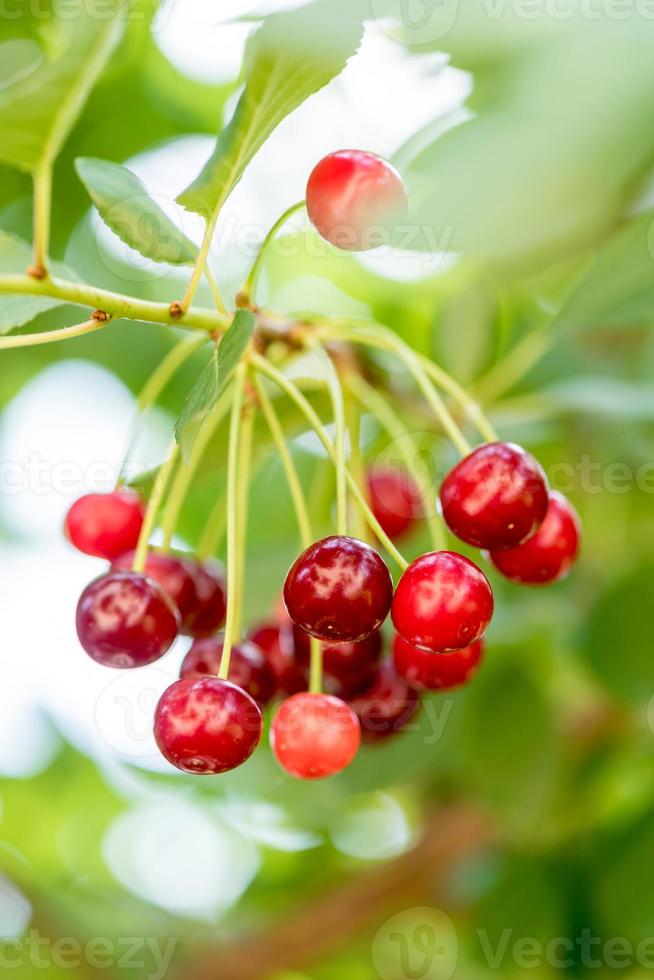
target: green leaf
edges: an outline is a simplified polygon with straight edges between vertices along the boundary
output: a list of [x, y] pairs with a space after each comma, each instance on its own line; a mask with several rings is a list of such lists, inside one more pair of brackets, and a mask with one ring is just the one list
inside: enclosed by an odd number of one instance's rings
[[140, 178], [120, 164], [93, 158], [77, 158], [76, 169], [93, 202], [105, 223], [122, 241], [145, 257], [157, 262], [164, 262], [175, 265], [192, 265], [197, 257], [197, 248], [178, 228], [151, 196]]
[[[37, 315], [57, 306], [64, 305], [61, 300], [38, 296], [1, 294], [0, 299], [0, 335], [5, 335], [14, 329], [25, 325], [33, 320]], [[10, 274], [23, 273], [32, 262], [32, 253], [31, 246], [21, 239], [0, 229], [0, 273]], [[76, 277], [67, 267], [59, 263], [53, 263], [52, 268], [56, 275], [69, 279]]]
[[120, 38], [124, 19], [131, 8], [122, 0], [76, 0], [73, 17], [69, 8], [66, 18], [58, 18], [51, 12], [48, 18], [41, 9], [38, 14], [44, 21], [44, 32], [51, 42], [40, 65], [0, 92], [0, 160], [34, 173], [42, 163], [53, 162], [72, 129], [89, 94]]
[[189, 457], [198, 434], [207, 417], [214, 408], [228, 383], [251, 338], [256, 318], [249, 310], [239, 310], [229, 328], [214, 351], [210, 360], [189, 395], [175, 427], [175, 434], [185, 459]]
[[359, 21], [340, 17], [338, 7], [346, 8], [345, 0], [318, 0], [307, 7], [271, 15], [249, 40], [245, 56], [245, 87], [232, 118], [218, 138], [214, 152], [198, 177], [177, 199], [184, 207], [209, 219], [217, 212], [238, 182], [253, 156], [283, 119], [341, 72], [350, 56], [357, 51], [363, 29]]
[[638, 217], [613, 237], [592, 263], [554, 320], [555, 327], [576, 328], [630, 324], [654, 323], [654, 212], [650, 211]]

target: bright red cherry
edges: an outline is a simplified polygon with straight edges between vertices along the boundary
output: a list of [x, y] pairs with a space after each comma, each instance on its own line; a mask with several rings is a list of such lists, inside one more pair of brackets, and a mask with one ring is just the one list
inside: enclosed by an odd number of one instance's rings
[[145, 508], [143, 501], [137, 493], [127, 489], [120, 489], [107, 494], [93, 493], [82, 496], [69, 509], [64, 526], [66, 536], [76, 548], [86, 554], [112, 560], [127, 551], [136, 547], [144, 518]]
[[375, 550], [363, 542], [347, 536], [330, 536], [313, 544], [298, 557], [287, 574], [284, 589], [284, 600], [289, 615], [295, 624], [308, 633], [320, 639], [340, 642], [361, 640], [380, 627], [389, 612], [393, 591], [390, 574], [383, 560]]
[[290, 622], [283, 623], [272, 622], [260, 624], [249, 633], [249, 640], [261, 649], [275, 677], [277, 690], [288, 695], [294, 694], [306, 689], [307, 685], [305, 675], [294, 659], [292, 632]]
[[393, 657], [396, 671], [413, 687], [422, 690], [446, 690], [454, 688], [467, 682], [476, 672], [483, 656], [483, 641], [479, 641], [463, 649], [442, 654], [421, 650], [413, 646], [397, 635], [393, 647]]
[[355, 713], [345, 702], [330, 695], [305, 692], [294, 695], [281, 704], [272, 722], [270, 739], [273, 752], [282, 768], [295, 777], [301, 779], [319, 779], [334, 775], [349, 765], [358, 751], [361, 735], [359, 722]]
[[388, 467], [376, 466], [368, 472], [368, 487], [371, 509], [387, 535], [394, 541], [409, 532], [423, 513], [422, 501], [418, 488], [409, 474], [400, 469]]
[[173, 602], [156, 581], [143, 575], [131, 572], [110, 572], [97, 578], [86, 587], [78, 603], [76, 619], [77, 632], [82, 646], [92, 659], [106, 666], [118, 668], [131, 668], [144, 666], [157, 660], [167, 652], [177, 636], [179, 624], [179, 614]]
[[[265, 705], [272, 699], [276, 690], [276, 682], [274, 674], [263, 653], [254, 643], [244, 641], [232, 647], [230, 659], [229, 680], [244, 690], [260, 705]], [[180, 677], [208, 675], [217, 675], [220, 668], [224, 642], [222, 637], [209, 637], [195, 640], [181, 664]]]
[[200, 562], [190, 561], [189, 566], [195, 587], [196, 597], [194, 608], [190, 610], [185, 619], [185, 633], [194, 637], [208, 636], [216, 632], [224, 626], [226, 614], [227, 601], [225, 580], [222, 568], [218, 562], [212, 561], [206, 561]]
[[535, 535], [523, 544], [513, 549], [491, 552], [490, 557], [495, 567], [506, 577], [514, 582], [531, 585], [547, 584], [563, 578], [568, 574], [578, 555], [581, 537], [581, 526], [576, 510], [564, 496], [556, 491], [551, 491], [546, 518]]
[[[321, 642], [323, 662], [324, 687], [327, 692], [344, 699], [348, 699], [372, 682], [376, 673], [382, 647], [382, 637], [378, 630], [362, 640], [339, 643], [331, 643]], [[305, 668], [310, 667], [310, 637], [303, 631], [294, 626], [293, 637], [296, 661]]]
[[397, 674], [392, 664], [384, 662], [379, 668], [375, 679], [363, 692], [349, 702], [359, 719], [364, 741], [373, 741], [395, 734], [407, 725], [419, 709], [420, 699], [418, 692], [408, 684], [404, 678]]
[[547, 510], [548, 488], [545, 474], [537, 460], [519, 446], [508, 443], [498, 442], [482, 445], [473, 451], [453, 468], [444, 479], [439, 493], [443, 516], [449, 528], [460, 539], [479, 548], [494, 550], [514, 547], [529, 539], [542, 524]]
[[260, 709], [249, 695], [233, 683], [208, 676], [196, 676], [181, 679], [172, 684], [163, 694], [155, 712], [154, 733], [158, 747], [167, 760], [182, 771], [195, 774], [218, 774], [234, 769], [248, 759], [259, 743], [262, 732], [262, 718]]
[[388, 228], [405, 214], [407, 206], [407, 191], [401, 176], [387, 161], [370, 152], [349, 149], [337, 151], [325, 156], [314, 168], [307, 183], [306, 202], [308, 216], [320, 235], [333, 245], [345, 250], [358, 251], [373, 248], [388, 241]]
[[398, 633], [408, 642], [422, 649], [440, 652], [461, 649], [480, 639], [490, 623], [493, 611], [493, 595], [490, 584], [481, 570], [472, 562], [460, 554], [447, 551], [439, 551], [426, 554], [412, 562], [403, 574], [396, 589], [392, 607], [392, 619]]
[[[146, 561], [145, 570], [146, 575], [156, 580], [176, 605], [181, 617], [181, 623], [180, 632], [185, 633], [187, 621], [194, 610], [197, 599], [195, 586], [191, 568], [189, 563], [183, 559], [172, 554], [149, 551]], [[112, 562], [112, 571], [131, 571], [134, 558], [134, 550], [124, 553]]]

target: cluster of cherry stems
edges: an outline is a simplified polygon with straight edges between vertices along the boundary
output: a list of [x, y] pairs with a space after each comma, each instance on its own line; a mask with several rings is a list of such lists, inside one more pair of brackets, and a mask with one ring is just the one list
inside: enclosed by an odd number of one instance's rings
[[[77, 630], [82, 646], [94, 660], [109, 667], [138, 668], [162, 658], [180, 633], [193, 639], [177, 680], [163, 694], [155, 712], [154, 731], [159, 749], [172, 764], [188, 773], [217, 774], [236, 768], [252, 755], [263, 734], [262, 709], [277, 696], [282, 698], [269, 726], [272, 750], [281, 767], [296, 778], [313, 779], [334, 775], [353, 761], [362, 739], [373, 742], [401, 731], [418, 711], [422, 691], [444, 691], [466, 683], [478, 668], [483, 654], [483, 636], [493, 615], [493, 593], [488, 579], [476, 564], [459, 553], [438, 548], [407, 564], [393, 545], [423, 519], [433, 521], [437, 506], [407, 473], [378, 465], [368, 470], [363, 491], [346, 471], [344, 447], [328, 446], [337, 466], [338, 534], [313, 542], [295, 471], [270, 400], [256, 377], [248, 406], [243, 403], [248, 367], [245, 361], [238, 368], [230, 434], [230, 454], [243, 412], [261, 410], [269, 423], [289, 480], [305, 547], [288, 572], [278, 615], [241, 638], [238, 611], [242, 596], [230, 595], [217, 562], [148, 548], [159, 500], [151, 500], [147, 509], [139, 493], [121, 486], [109, 494], [86, 494], [71, 507], [65, 523], [68, 539], [82, 552], [109, 560], [112, 567], [83, 590], [77, 610]], [[580, 529], [576, 511], [562, 495], [549, 489], [540, 464], [518, 445], [490, 440], [470, 452], [447, 474], [439, 490], [439, 513], [450, 531], [462, 541], [486, 552], [496, 570], [517, 584], [540, 585], [558, 580], [568, 572], [579, 551]], [[313, 169], [305, 201], [311, 222], [327, 240], [351, 249], [361, 248], [363, 231], [402, 206], [405, 192], [401, 178], [385, 160], [357, 150], [331, 154]], [[374, 546], [347, 534], [347, 482], [377, 538], [404, 568], [395, 589], [386, 563]], [[395, 631], [391, 657], [383, 660], [381, 627], [390, 614]], [[307, 341], [325, 360], [337, 380], [332, 361], [323, 347]], [[151, 497], [160, 497], [165, 480], [159, 479]], [[228, 523], [228, 565], [233, 544]], [[346, 245], [338, 230], [351, 232]]]

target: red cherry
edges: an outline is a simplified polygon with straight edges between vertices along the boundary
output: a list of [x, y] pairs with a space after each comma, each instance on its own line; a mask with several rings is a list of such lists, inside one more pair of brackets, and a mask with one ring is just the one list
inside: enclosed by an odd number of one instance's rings
[[535, 535], [523, 544], [513, 549], [491, 552], [490, 557], [494, 565], [504, 576], [517, 583], [533, 585], [547, 584], [561, 579], [568, 574], [578, 555], [580, 547], [581, 527], [577, 512], [567, 499], [557, 491], [551, 491], [546, 518]]
[[233, 683], [208, 676], [180, 678], [163, 693], [155, 712], [154, 733], [158, 747], [167, 760], [182, 771], [195, 774], [218, 774], [234, 769], [248, 759], [259, 743], [262, 732], [262, 716], [257, 704], [248, 694]]
[[293, 655], [293, 643], [290, 623], [280, 624], [272, 622], [262, 624], [252, 630], [249, 635], [249, 639], [262, 650], [275, 677], [277, 691], [290, 695], [305, 690], [307, 686], [306, 679], [303, 672], [295, 662]]
[[[357, 693], [374, 679], [382, 648], [382, 638], [379, 630], [359, 642], [331, 643], [321, 642], [323, 661], [324, 687], [327, 692], [343, 699], [348, 699]], [[294, 626], [293, 637], [296, 661], [307, 669], [310, 664], [310, 637], [303, 631]]]
[[109, 572], [90, 583], [83, 592], [77, 607], [76, 623], [78, 636], [83, 647], [92, 659], [106, 666], [118, 668], [140, 667], [154, 662], [166, 653], [176, 638], [179, 625], [179, 614], [174, 604], [158, 583], [149, 577], [131, 572]]
[[463, 649], [442, 654], [421, 650], [413, 646], [397, 635], [393, 647], [393, 657], [396, 670], [411, 686], [420, 690], [445, 690], [454, 688], [467, 682], [476, 673], [483, 655], [483, 641], [479, 641]]
[[461, 649], [480, 639], [490, 623], [493, 611], [493, 594], [489, 583], [482, 571], [472, 562], [460, 554], [446, 551], [425, 554], [410, 564], [403, 574], [396, 589], [392, 607], [392, 617], [396, 630], [408, 642], [422, 649], [440, 652]]
[[387, 616], [392, 598], [392, 581], [385, 563], [376, 551], [364, 542], [345, 536], [330, 536], [313, 544], [298, 557], [287, 574], [284, 589], [284, 599], [288, 613], [294, 623], [306, 632], [320, 639], [340, 642], [361, 640], [379, 628]]
[[143, 501], [138, 494], [127, 489], [122, 489], [106, 494], [92, 493], [81, 497], [69, 509], [64, 526], [66, 536], [76, 548], [86, 554], [112, 560], [127, 551], [136, 547], [144, 518], [145, 508]]
[[383, 662], [379, 668], [375, 679], [363, 692], [349, 702], [359, 719], [364, 741], [373, 741], [395, 734], [407, 725], [419, 709], [420, 699], [416, 690], [409, 685], [405, 679], [397, 674], [392, 664]]
[[[194, 581], [189, 563], [183, 559], [171, 554], [149, 551], [146, 561], [145, 574], [151, 578], [155, 579], [175, 604], [180, 614], [181, 622], [180, 633], [186, 632], [186, 623], [196, 604], [196, 591]], [[134, 550], [124, 553], [112, 562], [112, 571], [131, 571], [134, 558]]]
[[196, 597], [194, 608], [189, 611], [185, 623], [185, 632], [189, 635], [195, 637], [207, 636], [215, 633], [224, 626], [227, 606], [226, 588], [223, 570], [219, 563], [214, 561], [206, 561], [200, 562], [190, 561], [189, 568], [194, 582]]
[[358, 751], [361, 735], [359, 722], [354, 712], [345, 702], [330, 695], [305, 692], [294, 695], [281, 704], [272, 722], [270, 739], [273, 751], [281, 767], [294, 777], [301, 779], [318, 779], [336, 774], [350, 764]]
[[[276, 682], [273, 672], [261, 650], [251, 642], [244, 641], [232, 647], [230, 659], [229, 680], [244, 690], [260, 705], [265, 705], [272, 699], [276, 690]], [[211, 675], [217, 675], [220, 669], [224, 641], [222, 637], [210, 637], [195, 640], [181, 664], [180, 677]]]
[[359, 150], [341, 150], [327, 155], [314, 168], [309, 178], [306, 193], [306, 205], [309, 218], [322, 237], [339, 248], [354, 251], [365, 250], [387, 242], [388, 234], [379, 236], [405, 213], [407, 206], [407, 192], [403, 181], [398, 173], [387, 161], [372, 153]]
[[545, 474], [536, 459], [519, 446], [507, 443], [498, 442], [483, 445], [473, 451], [453, 468], [444, 479], [440, 492], [440, 499], [443, 516], [448, 526], [457, 537], [468, 543], [484, 549], [494, 550], [514, 547], [530, 538], [542, 524], [547, 510], [548, 490]]
[[409, 474], [400, 469], [377, 466], [368, 472], [368, 487], [371, 509], [387, 535], [394, 541], [409, 532], [423, 513], [422, 502], [418, 488]]

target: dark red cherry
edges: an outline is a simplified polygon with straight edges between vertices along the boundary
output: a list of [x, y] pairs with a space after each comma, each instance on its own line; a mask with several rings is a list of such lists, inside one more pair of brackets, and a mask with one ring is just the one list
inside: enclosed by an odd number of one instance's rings
[[[373, 681], [382, 649], [382, 637], [378, 630], [362, 640], [339, 643], [327, 643], [321, 640], [325, 692], [347, 700]], [[293, 636], [296, 661], [306, 669], [310, 666], [310, 637], [297, 627], [293, 627]], [[306, 674], [308, 680], [308, 670]]]
[[262, 716], [257, 704], [247, 693], [233, 683], [208, 676], [196, 676], [181, 679], [172, 684], [163, 694], [155, 712], [154, 733], [158, 747], [167, 760], [182, 771], [195, 774], [219, 774], [236, 768], [248, 759], [259, 743], [262, 732]]
[[374, 680], [366, 689], [348, 702], [360, 720], [362, 736], [365, 741], [373, 741], [395, 734], [403, 729], [411, 720], [419, 709], [420, 697], [416, 690], [410, 686], [404, 678], [397, 674], [392, 664], [386, 662], [380, 665]]
[[564, 578], [569, 572], [579, 553], [581, 536], [581, 526], [576, 510], [564, 496], [556, 491], [551, 491], [546, 518], [535, 535], [523, 544], [513, 549], [491, 552], [490, 557], [495, 567], [506, 577], [515, 582], [530, 585], [547, 584]]
[[393, 657], [396, 671], [413, 687], [422, 690], [449, 690], [469, 681], [479, 668], [483, 653], [483, 641], [479, 641], [463, 649], [446, 653], [437, 653], [421, 650], [411, 645], [397, 635], [393, 647]]
[[[260, 705], [266, 705], [274, 696], [276, 689], [275, 677], [262, 651], [254, 644], [248, 641], [243, 641], [232, 647], [230, 659], [229, 680], [244, 690]], [[208, 675], [217, 675], [220, 667], [224, 643], [222, 635], [195, 640], [181, 664], [180, 677]]]
[[399, 539], [411, 530], [424, 513], [419, 490], [410, 475], [400, 468], [377, 466], [368, 472], [368, 489], [371, 509], [387, 535], [393, 540]]
[[187, 615], [185, 625], [185, 632], [189, 635], [195, 637], [209, 636], [223, 627], [225, 622], [227, 602], [225, 580], [223, 570], [219, 563], [214, 561], [204, 561], [200, 562], [190, 561], [189, 566], [195, 588], [196, 597], [194, 606]]
[[490, 623], [493, 611], [493, 594], [489, 583], [482, 571], [472, 562], [460, 554], [446, 551], [425, 554], [410, 564], [403, 574], [396, 589], [392, 607], [392, 619], [398, 633], [410, 644], [426, 650], [441, 651], [461, 649], [479, 640]]
[[361, 640], [379, 628], [387, 616], [392, 598], [392, 580], [384, 561], [375, 550], [363, 542], [347, 536], [331, 536], [314, 543], [297, 558], [287, 575], [284, 587], [284, 600], [289, 615], [295, 624], [308, 633], [320, 639], [340, 642]]
[[262, 650], [267, 661], [275, 676], [276, 688], [279, 692], [289, 695], [305, 690], [307, 686], [306, 678], [304, 673], [294, 659], [293, 650], [292, 628], [290, 622], [284, 623], [273, 622], [261, 624], [253, 629], [249, 634], [249, 639]]
[[[185, 633], [188, 618], [196, 606], [196, 590], [189, 562], [172, 554], [149, 551], [146, 561], [145, 574], [157, 581], [176, 605], [181, 617], [181, 623], [180, 632]], [[112, 562], [112, 571], [131, 571], [134, 558], [134, 550], [122, 554]]]
[[306, 193], [306, 205], [309, 218], [322, 237], [339, 248], [354, 251], [366, 250], [388, 242], [388, 231], [395, 221], [402, 218], [407, 209], [407, 194], [403, 180], [390, 163], [376, 155], [367, 151], [346, 149], [330, 153], [315, 166], [309, 178]]
[[490, 550], [514, 547], [531, 537], [543, 522], [547, 510], [548, 488], [544, 472], [536, 459], [520, 447], [509, 443], [498, 442], [482, 445], [473, 451], [453, 468], [444, 479], [440, 492], [440, 500], [443, 516], [450, 530], [462, 540], [477, 547]]
[[65, 520], [64, 528], [67, 538], [79, 550], [86, 554], [111, 560], [136, 547], [144, 519], [145, 507], [141, 497], [136, 493], [127, 489], [120, 489], [107, 494], [93, 493], [81, 497], [72, 505]]
[[77, 632], [82, 646], [92, 659], [106, 666], [118, 668], [131, 668], [144, 666], [157, 660], [165, 654], [177, 636], [179, 624], [179, 614], [174, 604], [158, 583], [149, 577], [131, 572], [109, 572], [90, 583], [83, 592], [78, 604], [76, 619]]
[[294, 777], [301, 779], [320, 779], [336, 774], [350, 764], [358, 751], [361, 735], [358, 719], [352, 709], [344, 701], [329, 695], [305, 692], [297, 694], [282, 702], [272, 722], [270, 739], [273, 752], [281, 767]]

